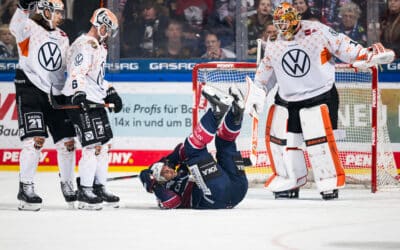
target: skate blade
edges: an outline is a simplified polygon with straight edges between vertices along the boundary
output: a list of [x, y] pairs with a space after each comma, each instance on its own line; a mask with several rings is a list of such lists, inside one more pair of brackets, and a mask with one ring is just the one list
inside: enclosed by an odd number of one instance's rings
[[24, 201], [20, 201], [20, 203], [18, 207], [18, 210], [23, 211], [39, 211], [41, 209], [41, 205], [43, 204], [39, 203], [28, 203]]
[[101, 203], [95, 204], [91, 204], [83, 202], [79, 202], [78, 207], [78, 209], [87, 210], [101, 210], [103, 208]]
[[232, 104], [233, 100], [234, 100], [232, 96], [228, 94], [217, 88], [212, 87], [208, 85], [205, 85], [202, 90], [204, 93], [208, 95], [213, 97], [217, 97], [218, 100], [224, 104], [228, 106]]
[[110, 208], [118, 208], [120, 207], [119, 202], [105, 202], [104, 200], [103, 205], [105, 208], [107, 207]]

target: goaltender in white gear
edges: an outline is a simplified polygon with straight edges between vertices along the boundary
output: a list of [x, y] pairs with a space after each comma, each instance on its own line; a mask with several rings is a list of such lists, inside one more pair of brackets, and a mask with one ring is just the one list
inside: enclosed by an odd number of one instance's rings
[[256, 72], [254, 83], [250, 89], [246, 101], [246, 112], [251, 114], [254, 110], [258, 113], [262, 112], [265, 97], [269, 90], [278, 84], [278, 90], [275, 96], [275, 103], [269, 111], [267, 123], [267, 150], [271, 161], [274, 174], [266, 181], [266, 187], [274, 193], [276, 198], [298, 198], [299, 187], [306, 183], [307, 170], [301, 145], [305, 142], [317, 186], [323, 199], [329, 199], [338, 198], [338, 189], [345, 186], [345, 174], [339, 158], [334, 137], [333, 130], [337, 128], [339, 97], [335, 86], [335, 69], [334, 56], [347, 63], [353, 63], [360, 67], [367, 67], [377, 64], [390, 63], [394, 58], [393, 51], [386, 49], [380, 44], [375, 44], [368, 48], [364, 48], [344, 34], [338, 33], [329, 27], [319, 22], [300, 20], [300, 16], [294, 7], [286, 2], [282, 2], [274, 11], [274, 24], [280, 32], [276, 41], [266, 41], [265, 54]]

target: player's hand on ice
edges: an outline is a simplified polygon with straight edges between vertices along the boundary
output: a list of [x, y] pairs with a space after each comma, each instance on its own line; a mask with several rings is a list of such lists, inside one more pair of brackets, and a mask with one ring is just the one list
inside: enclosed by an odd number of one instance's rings
[[152, 174], [153, 173], [150, 169], [146, 169], [141, 171], [140, 176], [139, 176], [142, 183], [147, 192], [152, 193], [153, 193], [153, 189], [157, 182]]
[[123, 106], [122, 101], [122, 100], [115, 89], [113, 88], [115, 87], [110, 87], [107, 91], [107, 95], [105, 99], [104, 99], [106, 103], [112, 103], [114, 104], [114, 108], [113, 109], [109, 108], [110, 113], [112, 110], [116, 113], [120, 112], [121, 111]]
[[394, 60], [395, 56], [395, 54], [393, 50], [385, 48], [381, 43], [375, 43], [369, 47], [361, 49], [358, 55], [357, 60], [353, 64], [354, 67], [361, 68], [366, 68], [371, 67], [377, 64], [386, 64], [390, 63]]
[[88, 109], [88, 100], [86, 98], [86, 93], [82, 91], [78, 91], [72, 96], [71, 101], [71, 103], [74, 105], [78, 105], [85, 111], [89, 110]]

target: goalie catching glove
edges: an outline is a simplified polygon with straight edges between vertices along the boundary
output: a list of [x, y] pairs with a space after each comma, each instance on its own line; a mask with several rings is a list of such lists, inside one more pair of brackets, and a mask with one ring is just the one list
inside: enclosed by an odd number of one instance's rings
[[119, 113], [122, 109], [122, 100], [115, 89], [113, 88], [115, 87], [110, 87], [107, 91], [107, 95], [105, 99], [104, 97], [104, 101], [107, 103], [112, 103], [114, 104], [114, 108], [113, 109], [109, 108], [110, 113], [112, 110], [116, 113]]
[[357, 60], [353, 63], [353, 67], [360, 68], [368, 68], [373, 66], [377, 64], [386, 64], [390, 63], [394, 60], [395, 56], [395, 54], [393, 50], [387, 49], [380, 43], [376, 43], [371, 46], [370, 47], [361, 49], [357, 57]]
[[248, 88], [247, 97], [246, 95], [245, 113], [249, 114], [253, 114], [254, 110], [257, 114], [260, 114], [263, 110], [265, 102], [266, 94], [266, 93], [263, 89], [258, 86], [247, 76], [246, 79], [247, 84]]

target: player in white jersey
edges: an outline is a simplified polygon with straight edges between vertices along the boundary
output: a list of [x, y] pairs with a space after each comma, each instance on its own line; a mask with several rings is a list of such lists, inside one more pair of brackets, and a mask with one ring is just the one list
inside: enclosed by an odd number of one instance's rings
[[81, 36], [72, 44], [68, 52], [67, 59], [67, 70], [68, 74], [66, 83], [62, 91], [70, 103], [81, 106], [81, 109], [69, 110], [67, 112], [73, 123], [82, 146], [82, 156], [79, 162], [79, 166], [78, 199], [79, 203], [78, 208], [83, 209], [101, 209], [103, 201], [110, 204], [114, 207], [118, 207], [119, 197], [114, 195], [106, 190], [105, 186], [108, 172], [108, 152], [111, 147], [110, 141], [113, 135], [107, 113], [104, 108], [99, 108], [89, 109], [87, 104], [94, 104], [113, 103], [116, 107], [112, 110], [116, 113], [120, 112], [122, 108], [122, 103], [121, 99], [114, 88], [104, 78], [107, 53], [106, 41], [108, 37], [115, 35], [118, 30], [118, 21], [115, 15], [109, 10], [105, 8], [96, 9], [90, 21], [92, 25], [88, 33]]
[[273, 174], [264, 185], [275, 194], [275, 198], [298, 198], [299, 188], [306, 183], [307, 170], [301, 145], [305, 142], [316, 183], [323, 199], [331, 199], [338, 198], [338, 189], [345, 186], [345, 174], [338, 156], [333, 130], [337, 129], [339, 97], [335, 85], [335, 69], [334, 56], [347, 63], [357, 62], [360, 66], [367, 67], [375, 64], [390, 63], [394, 57], [393, 51], [385, 49], [381, 44], [375, 44], [368, 48], [364, 48], [344, 35], [319, 22], [300, 20], [300, 16], [291, 4], [284, 2], [275, 9], [273, 18], [274, 24], [280, 32], [276, 41], [267, 41], [264, 56], [259, 66], [247, 97], [246, 112], [262, 112], [266, 93], [276, 85], [278, 89], [275, 99], [275, 103], [269, 110], [267, 121], [267, 129], [266, 133], [267, 149], [271, 162]]
[[[34, 176], [39, 163], [41, 149], [48, 135], [47, 128], [51, 134], [56, 147], [61, 180], [61, 186], [65, 201], [73, 203], [76, 199], [76, 194], [73, 187], [75, 160], [75, 132], [72, 124], [63, 110], [53, 110], [49, 102], [48, 96], [52, 84], [54, 89], [55, 98], [61, 103], [65, 97], [61, 95], [60, 91], [65, 81], [65, 73], [66, 69], [65, 58], [69, 44], [69, 40], [66, 34], [58, 28], [63, 19], [64, 11], [64, 6], [61, 0], [42, 0], [38, 2], [29, 0], [20, 0], [18, 7], [13, 16], [10, 23], [10, 30], [15, 37], [18, 45], [19, 63], [15, 78], [16, 98], [18, 109], [18, 118], [20, 138], [22, 142], [22, 148], [20, 156], [20, 184], [18, 196], [20, 203], [19, 209], [26, 210], [40, 210], [42, 199], [34, 192]], [[35, 8], [37, 2], [37, 13], [30, 18], [30, 10]]]

